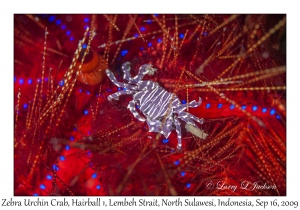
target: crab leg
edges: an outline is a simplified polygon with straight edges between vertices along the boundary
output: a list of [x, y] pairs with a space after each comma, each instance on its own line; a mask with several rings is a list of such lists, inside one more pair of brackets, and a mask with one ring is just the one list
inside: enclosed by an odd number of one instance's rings
[[135, 76], [131, 81], [132, 83], [136, 83], [136, 84], [140, 82], [146, 74], [151, 75], [153, 75], [156, 70], [156, 69], [152, 67], [153, 66], [149, 64], [145, 64], [143, 65], [139, 68], [139, 72], [138, 75]]
[[132, 79], [130, 75], [130, 69], [131, 71], [130, 62], [125, 62], [122, 66], [122, 70], [124, 74], [123, 77], [124, 80], [131, 81]]
[[158, 86], [159, 85], [155, 82], [145, 81], [141, 81], [138, 85], [138, 89], [141, 90], [148, 90], [148, 91], [152, 90]]
[[135, 101], [133, 100], [131, 101], [130, 101], [127, 108], [131, 111], [135, 118], [136, 118], [140, 121], [145, 121], [145, 118], [141, 117], [143, 116], [140, 116], [135, 107]]
[[119, 96], [124, 95], [134, 94], [134, 91], [128, 90], [123, 90], [119, 91], [115, 93], [108, 96], [108, 101], [112, 101], [112, 99], [117, 100], [119, 99]]
[[108, 69], [107, 68], [106, 73], [107, 75], [110, 80], [118, 87], [125, 87], [125, 84], [118, 82], [115, 77], [113, 73]]
[[122, 87], [124, 88], [131, 89], [135, 90], [136, 88], [136, 86], [124, 84], [125, 83], [118, 82], [113, 73], [108, 69], [107, 68], [106, 73], [108, 77], [111, 81], [112, 82], [118, 87]]
[[179, 120], [175, 117], [174, 119], [174, 123], [176, 127], [177, 137], [178, 140], [177, 149], [181, 149], [182, 145], [182, 140], [181, 142], [182, 137], [181, 132], [181, 128]]
[[[189, 103], [188, 102], [188, 107], [196, 108], [196, 107], [200, 106], [200, 105], [202, 102], [201, 98], [199, 98], [199, 102], [197, 102], [194, 100]], [[185, 104], [180, 104], [179, 106], [174, 109], [175, 114], [176, 113], [180, 113], [186, 109], [187, 107], [187, 105]]]
[[199, 119], [199, 118], [189, 113], [185, 112], [181, 112], [179, 115], [179, 118], [183, 120], [187, 122], [186, 120], [188, 119], [186, 118], [190, 118], [196, 121], [201, 124], [203, 124], [204, 120], [203, 118]]

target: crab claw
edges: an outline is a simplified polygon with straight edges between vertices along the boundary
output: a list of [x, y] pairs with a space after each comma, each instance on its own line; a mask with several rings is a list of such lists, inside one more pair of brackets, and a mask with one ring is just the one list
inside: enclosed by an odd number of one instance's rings
[[148, 76], [149, 75], [153, 75], [155, 72], [156, 71], [158, 70], [155, 68], [154, 69], [150, 63], [146, 68]]

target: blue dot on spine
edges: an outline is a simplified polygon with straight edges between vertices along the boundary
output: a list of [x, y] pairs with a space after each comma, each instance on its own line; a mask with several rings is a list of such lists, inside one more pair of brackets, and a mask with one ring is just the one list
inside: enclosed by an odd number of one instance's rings
[[64, 156], [60, 156], [60, 160], [63, 161], [65, 160], [65, 157]]
[[177, 165], [181, 162], [178, 160], [173, 163], [176, 165]]
[[52, 170], [58, 171], [59, 169], [59, 168], [55, 163], [52, 168], [54, 169]]
[[206, 104], [206, 107], [207, 109], [210, 108], [211, 104], [207, 103], [209, 104]]
[[275, 110], [273, 108], [270, 112], [271, 115], [274, 115], [275, 114]]
[[51, 16], [48, 18], [49, 22], [53, 22], [55, 20], [55, 16]]
[[165, 139], [161, 141], [165, 144], [169, 142], [169, 140], [167, 139]]
[[65, 148], [67, 150], [71, 149], [69, 148], [71, 147], [67, 145]]
[[57, 20], [56, 23], [56, 25], [60, 25], [62, 21], [61, 20]]
[[96, 188], [97, 189], [99, 190], [101, 187], [100, 185], [97, 185]]
[[222, 106], [222, 104], [218, 104], [218, 108], [219, 110]]
[[61, 28], [63, 30], [67, 29], [66, 28], [66, 25], [62, 25]]
[[184, 38], [184, 34], [180, 34], [179, 36], [182, 40]]
[[140, 30], [141, 31], [145, 31], [147, 29], [145, 27], [141, 27]]
[[232, 104], [230, 105], [230, 109], [234, 109], [235, 106]]
[[63, 86], [64, 84], [64, 80], [61, 80], [59, 83], [60, 86]]
[[252, 109], [253, 111], [257, 111], [258, 107], [257, 106], [253, 106]]
[[28, 105], [26, 104], [24, 104], [23, 107], [25, 109], [27, 109]]
[[68, 36], [72, 33], [71, 32], [69, 29], [66, 33], [67, 37]]
[[89, 18], [84, 18], [84, 22], [87, 22], [85, 23], [89, 22]]
[[70, 36], [70, 41], [73, 41], [74, 39], [73, 35], [71, 38]]
[[46, 190], [46, 186], [43, 184], [41, 184], [40, 187], [40, 189], [44, 190], [45, 188]]
[[185, 172], [181, 172], [181, 176], [185, 176]]
[[23, 84], [24, 83], [24, 79], [21, 78], [19, 81], [20, 84]]
[[151, 47], [152, 45], [152, 43], [150, 41], [148, 44], [148, 47]]
[[246, 109], [246, 105], [243, 105], [242, 108], [244, 111]]
[[47, 175], [46, 177], [49, 181], [50, 179], [51, 181], [52, 177], [51, 175]]
[[184, 100], [182, 100], [182, 104], [186, 104], [186, 101]]
[[125, 50], [121, 51], [121, 56], [125, 56], [128, 52], [128, 50]]
[[92, 178], [96, 178], [97, 176], [97, 174], [95, 172], [92, 176]]
[[87, 44], [85, 44], [81, 47], [84, 49], [88, 48], [87, 47]]
[[85, 110], [84, 113], [86, 116], [88, 114], [88, 110]]
[[36, 193], [34, 193], [33, 196], [38, 196], [38, 194]]
[[160, 37], [158, 40], [158, 43], [162, 42], [162, 39]]
[[186, 185], [187, 188], [190, 188], [191, 186], [190, 182], [189, 184], [188, 182]]
[[278, 115], [275, 116], [277, 117], [275, 118], [280, 119], [280, 116]]
[[267, 110], [268, 109], [264, 108], [262, 110], [263, 113], [267, 112]]

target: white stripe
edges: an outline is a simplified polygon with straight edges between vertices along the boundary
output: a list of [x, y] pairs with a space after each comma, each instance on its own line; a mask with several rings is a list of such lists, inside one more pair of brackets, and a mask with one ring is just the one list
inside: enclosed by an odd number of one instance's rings
[[[165, 112], [164, 111], [165, 107], [165, 104], [164, 97], [169, 94], [167, 91], [162, 91], [163, 95], [162, 96], [158, 102], [159, 103], [155, 103], [154, 107], [157, 108], [156, 104], [160, 104], [160, 106], [158, 110], [153, 110], [155, 111], [152, 113], [151, 114], [152, 118], [155, 119], [158, 117], [162, 116], [163, 115], [159, 113]], [[154, 116], [155, 112], [156, 111], [157, 111], [157, 114], [155, 115]], [[168, 99], [168, 96], [167, 97]]]
[[[145, 111], [145, 107], [147, 104], [147, 102], [151, 100], [153, 96], [158, 90], [158, 88], [154, 88], [156, 89], [152, 89], [154, 90], [152, 91], [148, 94], [148, 98], [147, 96], [144, 100], [145, 101], [141, 101], [141, 105], [140, 109], [144, 112]], [[143, 100], [143, 98], [141, 99]]]

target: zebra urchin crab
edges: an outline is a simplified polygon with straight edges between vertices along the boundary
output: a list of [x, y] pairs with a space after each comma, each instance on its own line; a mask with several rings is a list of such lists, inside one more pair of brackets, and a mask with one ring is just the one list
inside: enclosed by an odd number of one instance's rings
[[[124, 74], [123, 79], [129, 83], [122, 83], [117, 81], [113, 73], [107, 69], [106, 73], [109, 79], [117, 86], [124, 89], [108, 96], [109, 102], [113, 99], [118, 100], [120, 95], [133, 95], [133, 99], [129, 103], [128, 108], [139, 121], [146, 121], [149, 128], [149, 132], [158, 132], [163, 134], [167, 139], [172, 130], [176, 130], [178, 142], [177, 146], [178, 150], [182, 147], [180, 122], [178, 118], [182, 120], [186, 123], [186, 129], [195, 135], [203, 139], [207, 138], [207, 134], [205, 133], [197, 127], [194, 121], [196, 121], [202, 125], [204, 119], [200, 119], [193, 115], [184, 111], [188, 106], [194, 108], [199, 106], [202, 101], [200, 97], [198, 103], [194, 100], [187, 104], [182, 104], [176, 95], [168, 92], [157, 83], [155, 82], [142, 80], [146, 74], [153, 75], [157, 69], [153, 68], [151, 64], [145, 64], [140, 67], [137, 75], [133, 79], [130, 75], [130, 62], [127, 62], [122, 65], [122, 70]], [[136, 109], [137, 104], [139, 106], [140, 112], [145, 116], [141, 116]], [[165, 117], [165, 123], [162, 122]], [[169, 107], [171, 102], [171, 107]]]

